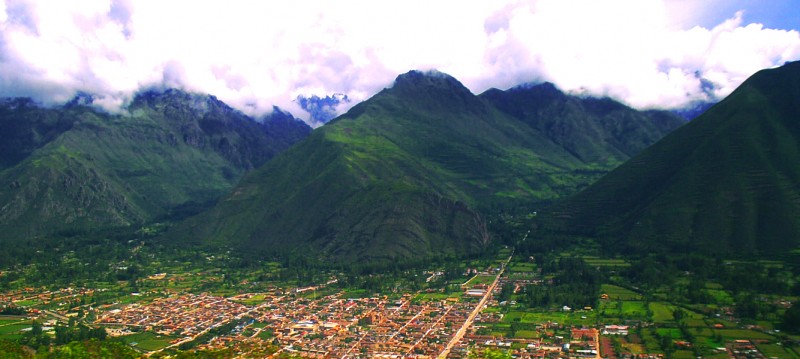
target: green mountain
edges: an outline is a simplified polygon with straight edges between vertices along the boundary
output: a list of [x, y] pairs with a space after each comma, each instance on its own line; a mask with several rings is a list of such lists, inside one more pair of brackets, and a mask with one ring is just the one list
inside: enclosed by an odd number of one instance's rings
[[583, 98], [566, 95], [558, 90], [550, 82], [535, 86], [524, 86], [505, 91], [493, 89], [480, 95], [500, 110], [532, 126], [584, 163], [604, 163], [610, 166], [616, 166], [655, 142], [682, 124], [673, 114], [663, 111], [653, 111], [637, 112], [622, 104], [608, 98]]
[[138, 94], [124, 115], [111, 115], [74, 103], [56, 108], [41, 107], [26, 99], [7, 99], [0, 103], [0, 241], [85, 232], [103, 228], [125, 227], [161, 218], [186, 216], [206, 207], [233, 187], [245, 172], [261, 165], [276, 154], [309, 134], [311, 130], [307, 125], [279, 111], [261, 121], [255, 121], [212, 97], [185, 93], [177, 90]]
[[[215, 207], [172, 231], [168, 237], [235, 245], [249, 250], [270, 251], [312, 250], [335, 259], [383, 259], [461, 253], [482, 248], [490, 242], [485, 215], [498, 208], [556, 199], [572, 194], [683, 122], [668, 113], [641, 113], [608, 100], [583, 100], [569, 97], [552, 88], [519, 88], [506, 91], [493, 90], [477, 97], [456, 80], [444, 74], [413, 71], [398, 77], [393, 85], [312, 133], [308, 138], [242, 179], [239, 185]], [[587, 136], [594, 130], [603, 136], [586, 145], [581, 138], [571, 138], [571, 130]], [[625, 133], [638, 133], [627, 143]], [[553, 118], [568, 114], [570, 118]]]
[[698, 251], [735, 254], [782, 251], [796, 247], [800, 234], [800, 106], [800, 62], [794, 62], [779, 68], [760, 71], [745, 82], [727, 98], [690, 123], [677, 130], [612, 172], [555, 210], [565, 227], [603, 239], [606, 247], [625, 252], [640, 252], [666, 250], [679, 252]]

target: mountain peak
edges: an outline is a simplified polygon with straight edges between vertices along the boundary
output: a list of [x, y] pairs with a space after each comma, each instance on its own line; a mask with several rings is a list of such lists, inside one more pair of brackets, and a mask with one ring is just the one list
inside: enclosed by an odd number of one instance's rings
[[508, 90], [514, 92], [533, 90], [538, 92], [542, 92], [563, 93], [553, 83], [549, 82], [544, 82], [540, 83], [527, 83], [516, 86]]
[[199, 116], [202, 116], [210, 112], [214, 112], [230, 114], [236, 114], [244, 116], [240, 111], [232, 108], [212, 95], [194, 93], [179, 89], [169, 88], [164, 90], [155, 89], [144, 91], [137, 94], [129, 107], [134, 108], [140, 106], [150, 106], [157, 108], [167, 106], [181, 109], [192, 112]]
[[435, 70], [422, 71], [418, 70], [413, 70], [398, 76], [395, 81], [393, 88], [397, 89], [416, 88], [434, 88], [452, 91], [453, 90], [460, 92], [465, 91], [471, 93], [466, 87], [453, 77], [445, 73]]

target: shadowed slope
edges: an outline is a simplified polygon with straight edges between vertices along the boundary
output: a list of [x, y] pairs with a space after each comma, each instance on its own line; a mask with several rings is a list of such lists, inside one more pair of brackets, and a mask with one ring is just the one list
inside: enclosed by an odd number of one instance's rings
[[675, 251], [699, 250], [728, 253], [783, 250], [795, 247], [800, 231], [800, 137], [800, 63], [791, 63], [780, 68], [762, 71], [752, 76], [727, 98], [690, 123], [674, 132], [606, 176], [559, 208], [568, 228], [581, 228], [584, 232], [604, 238], [618, 250], [643, 251], [666, 248]]

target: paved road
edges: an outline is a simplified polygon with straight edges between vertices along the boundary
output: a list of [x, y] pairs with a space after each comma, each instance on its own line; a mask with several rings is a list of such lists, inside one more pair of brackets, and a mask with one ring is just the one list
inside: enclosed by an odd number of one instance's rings
[[452, 349], [463, 337], [466, 333], [468, 329], [472, 324], [476, 316], [482, 311], [483, 307], [491, 296], [493, 291], [497, 285], [506, 267], [513, 256], [513, 252], [502, 266], [493, 283], [488, 287], [487, 291], [473, 311], [470, 314], [462, 326], [455, 334], [443, 351], [439, 354], [438, 359], [445, 359]]

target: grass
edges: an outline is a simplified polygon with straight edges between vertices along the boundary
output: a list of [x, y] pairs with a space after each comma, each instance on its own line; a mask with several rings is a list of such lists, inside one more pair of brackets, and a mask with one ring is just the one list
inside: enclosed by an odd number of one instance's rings
[[635, 301], [622, 301], [622, 315], [631, 318], [647, 318], [647, 309], [645, 306], [645, 302]]
[[36, 300], [18, 300], [20, 301], [15, 301], [14, 304], [20, 307], [28, 307], [40, 303]]
[[18, 334], [21, 330], [32, 327], [29, 321], [24, 322], [7, 324], [0, 326], [0, 336], [11, 334]]
[[768, 334], [761, 332], [753, 330], [739, 329], [720, 329], [715, 331], [720, 334], [720, 335], [727, 340], [744, 339], [768, 339], [766, 340], [774, 339], [774, 337]]
[[[149, 332], [142, 332], [121, 337], [126, 344], [148, 351], [153, 351], [162, 349], [170, 345], [170, 341], [177, 339], [175, 337], [167, 336]], [[134, 345], [131, 343], [137, 343]]]
[[515, 333], [514, 338], [530, 339], [537, 338], [540, 336], [536, 331], [520, 330]]
[[660, 336], [670, 336], [673, 340], [677, 340], [682, 338], [682, 335], [680, 330], [676, 328], [659, 328], [658, 327], [657, 332]]
[[706, 291], [709, 295], [713, 297], [715, 303], [722, 305], [731, 305], [735, 302], [733, 298], [727, 291], [714, 289], [710, 289]]
[[780, 345], [774, 344], [757, 344], [757, 349], [763, 353], [767, 358], [775, 357], [776, 358], [798, 358], [792, 351], [786, 350], [786, 348]]
[[508, 268], [512, 272], [532, 272], [536, 270], [536, 265], [532, 263], [523, 263], [515, 262]]
[[257, 294], [247, 299], [236, 301], [243, 304], [252, 306], [260, 304], [266, 301], [266, 296], [262, 294]]
[[421, 293], [414, 297], [412, 301], [436, 301], [445, 300], [449, 298], [459, 298], [464, 294], [460, 292], [454, 292], [452, 293]]
[[659, 302], [654, 302], [649, 305], [650, 309], [653, 313], [653, 318], [652, 318], [655, 323], [661, 323], [670, 322], [674, 320], [673, 313], [675, 307], [667, 303]]
[[342, 292], [341, 298], [367, 298], [371, 296], [371, 293], [366, 290], [362, 289], [347, 289]]
[[618, 286], [610, 284], [602, 284], [601, 289], [601, 293], [607, 294], [610, 300], [640, 300], [642, 299], [641, 295], [635, 292], [625, 288]]
[[265, 331], [261, 331], [258, 335], [259, 338], [263, 340], [270, 340], [274, 337], [273, 333], [269, 330], [263, 330]]
[[677, 359], [695, 359], [696, 357], [692, 351], [686, 350], [678, 350], [673, 353], [672, 354], [672, 358]]
[[473, 287], [477, 285], [483, 284], [488, 285], [492, 283], [495, 280], [496, 276], [484, 275], [476, 275], [465, 284], [469, 287]]
[[623, 259], [616, 259], [602, 258], [591, 256], [584, 256], [583, 258], [587, 265], [601, 267], [629, 267], [630, 263]]
[[649, 330], [642, 330], [642, 339], [645, 343], [645, 348], [648, 353], [662, 353], [658, 339], [649, 332]]
[[522, 323], [539, 324], [547, 323], [548, 322], [569, 325], [586, 326], [595, 324], [595, 317], [593, 313], [583, 312], [538, 312], [516, 311], [511, 311], [504, 316], [502, 322], [507, 323], [518, 322]]

